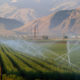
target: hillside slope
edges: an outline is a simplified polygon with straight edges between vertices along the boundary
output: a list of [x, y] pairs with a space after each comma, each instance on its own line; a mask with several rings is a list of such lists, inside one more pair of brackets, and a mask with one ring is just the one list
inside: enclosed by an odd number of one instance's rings
[[40, 18], [28, 23], [29, 24], [26, 24], [23, 26], [19, 28], [13, 30], [13, 31], [20, 32], [32, 35], [34, 31], [35, 26], [36, 27], [37, 33], [37, 35], [51, 35], [49, 36], [53, 35], [57, 35], [70, 34], [80, 34], [80, 9], [77, 9], [73, 10], [65, 10], [59, 11], [55, 13], [48, 16], [47, 16]]

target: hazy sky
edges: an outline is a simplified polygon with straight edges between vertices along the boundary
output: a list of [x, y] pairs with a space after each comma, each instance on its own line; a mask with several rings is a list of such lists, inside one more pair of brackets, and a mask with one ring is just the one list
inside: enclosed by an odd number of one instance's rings
[[80, 0], [0, 0], [0, 5], [3, 4], [7, 3], [11, 6], [15, 6], [19, 8], [30, 8], [35, 10], [38, 15], [42, 16], [50, 14], [52, 12], [56, 11], [57, 10], [66, 9], [70, 9], [74, 8], [79, 7], [80, 3]]

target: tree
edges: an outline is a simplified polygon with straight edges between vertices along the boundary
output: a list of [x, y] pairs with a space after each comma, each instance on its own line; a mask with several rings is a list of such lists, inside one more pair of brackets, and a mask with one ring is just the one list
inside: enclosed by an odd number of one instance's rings
[[68, 39], [68, 35], [67, 37], [65, 34], [64, 39]]

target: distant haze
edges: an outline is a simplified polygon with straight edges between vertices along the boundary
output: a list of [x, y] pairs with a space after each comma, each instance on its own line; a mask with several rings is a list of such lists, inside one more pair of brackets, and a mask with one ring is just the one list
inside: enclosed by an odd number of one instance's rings
[[[78, 8], [80, 4], [80, 0], [0, 0], [0, 4], [4, 5], [6, 3], [7, 3], [11, 6], [14, 6], [18, 8], [30, 8], [34, 10], [37, 16], [38, 17], [48, 15], [53, 12], [57, 10], [66, 9]], [[7, 6], [3, 6], [5, 7]]]

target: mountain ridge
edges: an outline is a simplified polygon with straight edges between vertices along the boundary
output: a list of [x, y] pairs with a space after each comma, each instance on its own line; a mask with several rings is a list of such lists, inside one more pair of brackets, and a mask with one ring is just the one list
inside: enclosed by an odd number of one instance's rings
[[62, 34], [61, 35], [66, 34], [70, 35], [68, 34], [80, 34], [80, 26], [79, 28], [80, 24], [80, 9], [73, 9], [71, 10], [64, 10], [58, 11], [52, 14], [51, 15], [36, 19], [37, 20], [32, 21], [27, 24], [26, 24], [23, 26], [19, 28], [13, 30], [13, 31], [22, 32], [30, 34], [34, 32], [34, 27], [37, 26], [37, 33], [38, 31], [37, 35], [39, 36], [44, 35], [49, 35], [47, 36], [52, 35], [58, 35]]

